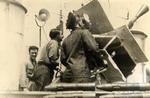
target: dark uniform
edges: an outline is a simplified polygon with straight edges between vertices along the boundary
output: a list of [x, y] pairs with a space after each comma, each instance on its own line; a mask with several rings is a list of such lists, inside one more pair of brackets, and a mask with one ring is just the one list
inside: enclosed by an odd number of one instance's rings
[[[70, 35], [63, 41], [61, 55], [61, 62], [62, 62], [65, 67], [66, 65], [67, 70], [71, 70], [72, 75], [71, 75], [73, 79], [69, 82], [81, 83], [79, 82], [91, 82], [90, 75], [90, 70], [88, 66], [87, 59], [87, 55], [86, 51], [90, 51], [91, 55], [96, 56], [96, 53], [98, 53], [98, 49], [99, 50], [96, 42], [92, 35], [88, 30], [84, 29], [76, 28], [76, 29], [72, 31]], [[65, 76], [64, 77], [65, 79]]]

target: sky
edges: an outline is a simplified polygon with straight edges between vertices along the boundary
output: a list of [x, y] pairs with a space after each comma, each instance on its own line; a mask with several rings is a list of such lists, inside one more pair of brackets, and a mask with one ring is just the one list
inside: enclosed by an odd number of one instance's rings
[[[48, 10], [50, 14], [50, 16], [46, 23], [47, 24], [43, 27], [46, 28], [43, 30], [42, 28], [42, 45], [44, 45], [49, 39], [48, 35], [50, 30], [53, 28], [55, 28], [59, 23], [59, 13], [61, 8], [63, 12], [63, 17], [64, 23], [65, 23], [67, 15], [69, 11], [76, 10], [80, 8], [82, 3], [85, 5], [86, 4], [92, 0], [22, 0], [21, 3], [27, 8], [28, 12], [26, 15], [25, 20], [24, 37], [24, 41], [27, 48], [30, 45], [39, 45], [39, 29], [36, 24], [35, 21], [35, 17], [33, 16], [37, 15], [40, 9], [44, 8]], [[150, 0], [99, 0], [99, 1], [103, 8], [110, 21], [114, 28], [116, 28], [126, 24], [128, 24], [128, 23], [131, 18], [135, 16], [138, 11], [143, 4], [147, 4], [150, 8]], [[147, 13], [139, 19], [138, 19], [136, 23], [134, 24], [133, 29], [141, 31], [142, 31], [149, 36], [146, 39], [145, 52], [148, 58], [150, 58], [150, 53], [149, 49], [150, 49], [149, 43], [150, 39], [150, 27], [149, 29], [150, 21], [150, 12]], [[129, 20], [128, 20], [124, 19], [127, 15], [128, 11], [129, 13]], [[64, 36], [66, 37], [67, 36], [69, 31], [65, 30]]]

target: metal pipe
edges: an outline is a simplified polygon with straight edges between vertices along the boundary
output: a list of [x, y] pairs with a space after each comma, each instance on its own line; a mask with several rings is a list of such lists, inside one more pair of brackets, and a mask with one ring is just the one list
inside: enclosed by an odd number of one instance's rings
[[94, 91], [95, 89], [95, 83], [60, 83], [56, 84], [52, 84], [44, 88], [48, 91], [62, 91], [67, 90], [65, 91], [74, 90], [81, 90], [90, 91]]
[[95, 93], [80, 93], [82, 94], [75, 93], [72, 93], [68, 94], [63, 94], [49, 95], [42, 98], [95, 98]]
[[41, 34], [42, 30], [41, 32], [41, 26], [39, 26], [39, 47], [41, 47]]
[[129, 84], [121, 83], [119, 84], [109, 84], [97, 85], [96, 88], [101, 90], [110, 91], [129, 91], [127, 90], [132, 91], [143, 91], [150, 90], [150, 84], [146, 83], [148, 84], [142, 83], [144, 84], [134, 83]]
[[143, 91], [150, 90], [150, 84], [146, 83], [148, 84], [143, 83], [143, 84], [136, 83], [132, 83], [128, 84], [130, 83], [125, 84], [127, 83], [113, 84], [107, 84], [99, 85], [95, 85], [95, 83], [68, 83], [70, 84], [66, 83], [61, 83], [57, 84], [52, 84], [46, 87], [45, 89], [48, 91], [63, 91], [76, 90], [80, 90], [91, 91], [95, 91], [95, 86], [97, 90], [112, 91]]
[[101, 98], [150, 98], [150, 94], [148, 93], [140, 93], [136, 94], [135, 93], [131, 94], [117, 94], [105, 95], [98, 97]]

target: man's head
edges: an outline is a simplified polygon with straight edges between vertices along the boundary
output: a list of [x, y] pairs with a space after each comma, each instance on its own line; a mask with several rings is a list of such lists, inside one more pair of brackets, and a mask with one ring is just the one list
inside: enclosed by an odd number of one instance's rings
[[31, 60], [35, 60], [37, 56], [38, 52], [38, 49], [40, 49], [36, 46], [30, 46], [29, 49], [29, 55]]
[[52, 39], [54, 39], [58, 41], [59, 42], [61, 42], [63, 38], [63, 35], [61, 31], [57, 29], [52, 29], [49, 34], [49, 37]]
[[90, 29], [91, 25], [90, 19], [88, 15], [85, 13], [81, 13], [83, 14], [74, 11], [73, 14], [71, 11], [68, 15], [68, 20], [67, 18], [66, 28], [69, 29], [73, 30], [77, 27], [83, 28]]
[[77, 20], [75, 16], [72, 12], [69, 12], [67, 21], [66, 22], [66, 28], [69, 29], [74, 30], [77, 24]]

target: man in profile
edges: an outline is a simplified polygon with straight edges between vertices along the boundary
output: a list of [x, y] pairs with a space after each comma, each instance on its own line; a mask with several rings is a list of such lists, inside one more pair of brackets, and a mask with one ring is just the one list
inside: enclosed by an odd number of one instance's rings
[[57, 29], [52, 29], [49, 34], [49, 37], [52, 39], [42, 48], [41, 53], [41, 55], [40, 55], [37, 68], [35, 70], [35, 76], [34, 74], [35, 79], [35, 83], [33, 91], [43, 91], [45, 86], [51, 83], [53, 79], [54, 71], [54, 70], [58, 69], [56, 68], [59, 64], [59, 55], [60, 43], [62, 40], [63, 36], [61, 31]]
[[[90, 70], [87, 59], [88, 61], [87, 53], [90, 52], [90, 54], [91, 58], [95, 58], [100, 59], [100, 52], [97, 44], [94, 38], [91, 33], [88, 29], [90, 28], [89, 25], [90, 24], [84, 24], [88, 22], [82, 17], [75, 13], [71, 13], [71, 11], [68, 15], [68, 19], [66, 25], [67, 29], [68, 29], [71, 31], [69, 36], [63, 41], [61, 55], [61, 60], [62, 64], [66, 67], [66, 70], [62, 75], [61, 81], [64, 82], [78, 83], [93, 82], [91, 78], [90, 79], [91, 73], [90, 75]], [[106, 68], [108, 66], [105, 66], [102, 62], [99, 66], [102, 70]]]

